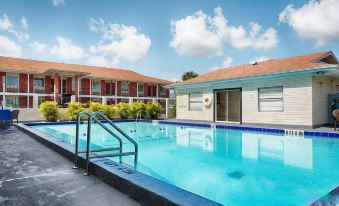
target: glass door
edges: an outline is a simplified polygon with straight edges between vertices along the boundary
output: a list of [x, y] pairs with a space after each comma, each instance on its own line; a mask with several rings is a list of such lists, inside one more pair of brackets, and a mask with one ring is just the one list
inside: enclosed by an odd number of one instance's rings
[[240, 112], [241, 108], [241, 90], [239, 89], [235, 89], [231, 90], [223, 90], [215, 91], [216, 102], [215, 103], [215, 119], [216, 121], [227, 122], [240, 122], [241, 118]]

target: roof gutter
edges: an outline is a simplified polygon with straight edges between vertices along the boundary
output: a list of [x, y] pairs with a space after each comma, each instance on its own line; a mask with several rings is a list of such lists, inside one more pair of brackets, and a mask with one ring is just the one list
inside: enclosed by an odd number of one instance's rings
[[261, 75], [246, 76], [240, 77], [223, 79], [206, 81], [194, 83], [189, 83], [180, 85], [172, 85], [174, 86], [169, 85], [165, 86], [166, 88], [177, 89], [183, 89], [192, 88], [205, 87], [212, 86], [217, 84], [230, 83], [237, 81], [247, 82], [250, 81], [261, 79], [271, 78], [278, 77], [287, 77], [293, 75], [294, 77], [297, 76], [309, 76], [318, 72], [323, 72], [332, 71], [338, 69], [339, 69], [339, 65], [333, 65], [331, 66], [322, 67], [314, 68], [309, 68], [301, 70], [296, 70], [284, 72], [280, 72]]

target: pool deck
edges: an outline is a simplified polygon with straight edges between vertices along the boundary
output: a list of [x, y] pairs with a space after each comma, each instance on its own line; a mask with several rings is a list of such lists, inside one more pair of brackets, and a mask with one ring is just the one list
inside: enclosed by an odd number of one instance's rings
[[72, 162], [20, 131], [16, 127], [12, 127], [11, 131], [0, 130], [0, 205], [61, 205], [65, 206], [90, 205], [114, 205], [119, 206], [138, 205], [140, 204], [130, 198], [125, 194], [109, 186], [94, 176], [83, 176], [83, 170], [72, 170]]

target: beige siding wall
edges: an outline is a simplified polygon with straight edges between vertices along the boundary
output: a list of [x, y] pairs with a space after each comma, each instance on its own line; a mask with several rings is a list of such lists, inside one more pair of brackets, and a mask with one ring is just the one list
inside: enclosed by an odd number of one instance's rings
[[[272, 124], [293, 125], [312, 126], [314, 122], [313, 119], [313, 107], [312, 102], [314, 98], [314, 95], [312, 91], [312, 77], [292, 77], [287, 78], [267, 80], [268, 79], [243, 83], [239, 82], [231, 85], [227, 84], [202, 88], [182, 90], [177, 90], [177, 119], [185, 119], [198, 120], [213, 121], [213, 102], [210, 107], [204, 107], [202, 111], [189, 111], [188, 106], [188, 94], [191, 92], [203, 91], [204, 96], [210, 96], [211, 100], [213, 97], [213, 89], [242, 88], [242, 122], [247, 123]], [[258, 112], [258, 88], [265, 87], [273, 87], [276, 86], [283, 86], [284, 106], [284, 112]]]
[[[311, 77], [293, 77], [291, 78], [265, 80], [249, 83], [244, 83], [242, 93], [242, 122], [247, 123], [271, 124], [294, 125], [312, 126], [312, 81]], [[258, 88], [265, 87], [273, 87], [276, 86], [283, 86], [283, 90], [284, 112], [258, 112]]]
[[321, 77], [313, 77], [312, 82], [312, 91], [313, 99], [312, 97], [313, 107], [313, 124], [315, 125], [319, 125], [328, 123], [328, 95], [331, 94], [336, 93], [336, 85], [339, 85], [339, 78]]

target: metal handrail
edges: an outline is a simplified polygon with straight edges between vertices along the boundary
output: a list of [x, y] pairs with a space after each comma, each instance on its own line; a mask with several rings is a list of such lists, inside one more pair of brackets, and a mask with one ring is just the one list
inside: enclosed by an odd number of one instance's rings
[[[115, 138], [119, 141], [119, 146], [118, 148], [114, 148], [115, 150], [119, 150], [119, 153], [105, 155], [108, 156], [117, 156], [119, 157], [119, 161], [121, 164], [122, 160], [122, 156], [130, 155], [134, 155], [134, 167], [136, 168], [137, 164], [138, 154], [138, 145], [136, 141], [134, 140], [123, 131], [104, 115], [103, 114], [99, 112], [95, 112], [91, 114], [87, 112], [82, 112], [77, 115], [76, 129], [76, 138], [75, 157], [75, 161], [74, 159], [75, 164], [73, 168], [79, 168], [79, 144], [80, 122], [82, 117], [86, 115], [87, 116], [88, 116], [87, 136], [86, 153], [86, 171], [85, 175], [89, 174], [90, 153], [91, 153], [90, 147], [91, 137], [91, 129], [92, 121], [93, 121], [98, 124], [108, 132]], [[122, 150], [122, 139], [110, 129], [100, 121], [95, 118], [98, 116], [105, 120], [115, 129], [120, 133], [129, 141], [134, 145], [134, 152], [123, 153]], [[100, 150], [101, 151], [105, 151], [104, 149], [100, 149]], [[109, 149], [113, 149], [111, 148], [107, 148], [107, 152]], [[100, 154], [95, 156], [100, 157]], [[99, 150], [95, 150], [95, 151], [99, 151]], [[83, 153], [82, 150], [81, 153]]]
[[[94, 112], [93, 114], [92, 112], [91, 119], [92, 119], [97, 116], [99, 116], [109, 123], [109, 124], [121, 134], [134, 145], [136, 154], [138, 153], [138, 143], [128, 135], [121, 129], [113, 123], [113, 122], [100, 112]], [[135, 159], [137, 160], [137, 154]]]
[[142, 110], [138, 110], [136, 118], [136, 123], [138, 120], [139, 115], [141, 117], [139, 118], [141, 121], [142, 114]]
[[[90, 124], [90, 117], [91, 115], [87, 112], [83, 111], [85, 112], [81, 112], [77, 115], [76, 128], [76, 139], [75, 150], [74, 165], [73, 167], [74, 169], [79, 168], [78, 154], [79, 154], [79, 138], [80, 122], [82, 117], [84, 116], [88, 116], [88, 120], [87, 121], [89, 126]], [[87, 137], [89, 133], [90, 135], [90, 129], [91, 128], [87, 127]]]

